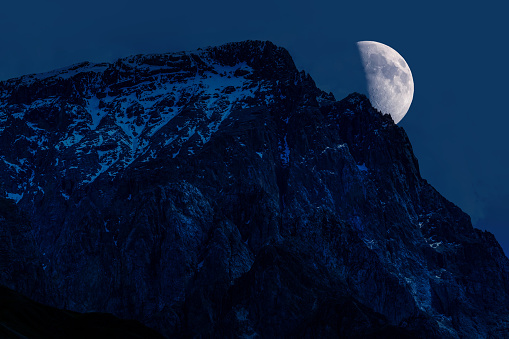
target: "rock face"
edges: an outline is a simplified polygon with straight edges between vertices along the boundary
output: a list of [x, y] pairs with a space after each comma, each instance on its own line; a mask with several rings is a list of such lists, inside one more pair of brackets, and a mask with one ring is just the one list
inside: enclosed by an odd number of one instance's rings
[[473, 228], [469, 217], [420, 177], [418, 164], [404, 130], [372, 108], [367, 98], [355, 93], [340, 101], [318, 89], [309, 75], [298, 71], [287, 51], [268, 42], [246, 41], [190, 52], [128, 57], [111, 64], [80, 64], [61, 70], [0, 82], [0, 188], [6, 191], [1, 230], [1, 283], [44, 303], [73, 310], [109, 312], [124, 318], [134, 318], [168, 336], [215, 336], [390, 337], [399, 336], [437, 338], [509, 336], [509, 262], [493, 235]]

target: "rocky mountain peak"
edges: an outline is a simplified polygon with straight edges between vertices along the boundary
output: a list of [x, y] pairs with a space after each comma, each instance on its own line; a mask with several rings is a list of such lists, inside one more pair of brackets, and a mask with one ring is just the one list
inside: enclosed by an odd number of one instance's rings
[[[42, 302], [83, 312], [93, 310], [139, 320], [169, 336], [288, 336], [304, 333], [309, 336], [363, 336], [371, 333], [428, 337], [493, 336], [508, 332], [509, 286], [509, 262], [491, 234], [473, 229], [470, 218], [423, 180], [407, 134], [389, 118], [372, 108], [366, 96], [355, 93], [339, 101], [317, 88], [310, 76], [298, 71], [287, 51], [269, 42], [248, 41], [188, 52], [126, 57], [109, 64], [83, 63], [52, 72], [0, 82], [0, 185], [23, 219], [4, 218], [1, 253], [9, 253], [19, 246], [25, 249], [2, 259], [3, 268], [15, 261], [18, 268], [4, 271], [1, 282]], [[27, 258], [33, 264], [23, 266]]]

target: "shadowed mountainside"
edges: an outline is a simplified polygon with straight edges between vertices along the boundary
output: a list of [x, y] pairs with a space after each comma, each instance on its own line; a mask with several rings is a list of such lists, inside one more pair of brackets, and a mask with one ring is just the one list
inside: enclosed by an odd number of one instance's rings
[[0, 82], [0, 185], [17, 208], [24, 218], [16, 228], [5, 216], [2, 222], [2, 283], [43, 303], [80, 312], [100, 311], [138, 320], [168, 336], [326, 336], [406, 335], [433, 338], [509, 336], [509, 262], [493, 235], [473, 228], [469, 217], [421, 178], [417, 160], [404, 130], [372, 108], [367, 97], [355, 93], [340, 101], [318, 89], [308, 74], [298, 71], [287, 51], [268, 42], [246, 41], [191, 52], [133, 56], [108, 64], [83, 63], [59, 70]]

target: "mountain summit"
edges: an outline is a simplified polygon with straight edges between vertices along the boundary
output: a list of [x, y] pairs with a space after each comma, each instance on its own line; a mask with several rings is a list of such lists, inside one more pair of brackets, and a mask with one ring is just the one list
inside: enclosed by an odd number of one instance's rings
[[0, 83], [0, 187], [7, 197], [0, 200], [0, 267], [0, 283], [43, 303], [80, 312], [95, 311], [112, 313], [123, 318], [134, 318], [168, 336], [355, 337], [403, 336], [434, 338], [509, 336], [509, 262], [493, 235], [473, 228], [469, 217], [422, 179], [407, 135], [391, 118], [376, 111], [365, 96], [354, 93], [340, 101], [318, 89], [309, 75], [298, 71], [287, 51], [269, 42], [247, 41], [189, 52], [133, 56], [108, 64], [83, 63], [49, 73], [30, 75]]

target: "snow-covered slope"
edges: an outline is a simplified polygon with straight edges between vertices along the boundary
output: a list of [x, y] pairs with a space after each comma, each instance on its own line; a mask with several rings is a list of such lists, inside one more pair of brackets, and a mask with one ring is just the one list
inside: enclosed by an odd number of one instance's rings
[[[225, 120], [229, 118], [232, 111], [273, 104], [275, 100], [273, 92], [278, 84], [252, 73], [254, 69], [244, 61], [225, 64], [213, 56], [218, 50], [213, 48], [201, 51], [159, 55], [142, 55], [121, 59], [113, 64], [96, 64], [84, 63], [47, 73], [26, 76], [0, 84], [0, 142], [13, 148], [16, 152], [4, 155], [0, 162], [0, 173], [13, 179], [11, 184], [7, 189], [9, 196], [18, 202], [22, 199], [33, 201], [35, 195], [44, 193], [45, 179], [39, 177], [35, 159], [43, 154], [52, 159], [52, 174], [71, 180], [77, 188], [83, 188], [93, 182], [100, 176], [114, 176], [134, 162], [147, 162], [159, 156], [187, 156], [202, 148]], [[67, 199], [70, 194], [62, 187], [60, 194]], [[225, 122], [231, 124], [233, 119]]]

